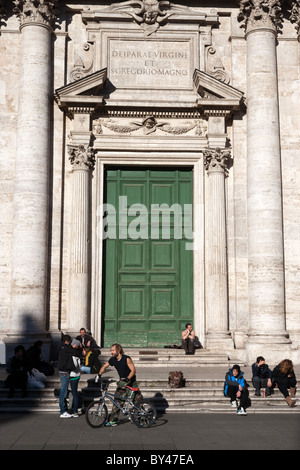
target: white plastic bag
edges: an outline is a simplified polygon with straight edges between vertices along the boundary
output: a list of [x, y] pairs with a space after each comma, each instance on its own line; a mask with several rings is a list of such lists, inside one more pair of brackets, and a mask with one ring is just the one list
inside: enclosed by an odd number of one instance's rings
[[[39, 380], [34, 376], [36, 375], [30, 375], [29, 371], [28, 373], [28, 377], [27, 384], [29, 388], [36, 388], [41, 389], [45, 388], [45, 383], [44, 385], [43, 381]], [[35, 369], [32, 370], [32, 371], [33, 372]], [[43, 373], [42, 375], [44, 375]]]
[[32, 373], [36, 380], [43, 382], [46, 382], [47, 381], [47, 377], [41, 372], [34, 368], [32, 369]]

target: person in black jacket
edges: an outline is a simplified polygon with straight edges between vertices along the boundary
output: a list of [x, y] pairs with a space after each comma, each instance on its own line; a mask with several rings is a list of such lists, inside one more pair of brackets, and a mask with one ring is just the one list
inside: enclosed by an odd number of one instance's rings
[[22, 388], [22, 397], [27, 397], [27, 384], [28, 372], [31, 373], [31, 366], [26, 355], [25, 349], [21, 344], [15, 347], [14, 353], [15, 353], [10, 362], [8, 370], [9, 370], [9, 374], [5, 381], [5, 387], [9, 388], [9, 392], [8, 397], [11, 398], [14, 394], [15, 388]]
[[264, 357], [260, 356], [256, 358], [256, 363], [252, 364], [252, 383], [255, 390], [255, 396], [261, 396], [260, 388], [266, 388], [266, 396], [270, 396], [272, 389], [272, 373], [265, 361]]
[[81, 372], [89, 374], [98, 374], [100, 370], [101, 366], [101, 364], [99, 360], [99, 350], [92, 350], [92, 349], [88, 347], [84, 347], [83, 350], [84, 359], [84, 363], [81, 367]]
[[65, 399], [67, 398], [68, 387], [70, 379], [70, 373], [76, 369], [73, 359], [73, 356], [80, 357], [82, 353], [81, 349], [73, 348], [71, 345], [72, 338], [68, 335], [65, 335], [63, 339], [63, 344], [59, 352], [59, 356], [58, 365], [60, 381], [60, 392], [59, 397], [60, 417], [63, 418], [68, 418], [73, 416], [68, 412]]
[[[277, 384], [278, 388], [285, 398], [285, 399], [289, 407], [294, 407], [296, 403], [291, 399], [295, 397], [296, 389], [296, 385], [297, 381], [295, 376], [293, 363], [290, 359], [285, 359], [278, 364], [273, 370], [272, 373], [274, 381], [274, 384]], [[288, 390], [288, 389], [290, 390], [290, 395]]]

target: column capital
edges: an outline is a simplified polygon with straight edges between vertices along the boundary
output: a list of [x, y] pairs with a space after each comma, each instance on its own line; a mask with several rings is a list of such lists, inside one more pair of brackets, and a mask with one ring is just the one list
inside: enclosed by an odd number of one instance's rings
[[238, 16], [238, 21], [242, 22], [241, 27], [245, 28], [246, 33], [256, 29], [261, 29], [265, 28], [270, 29], [276, 32], [280, 26], [282, 21], [282, 9], [280, 0], [237, 0], [238, 5], [239, 3], [240, 8]]
[[69, 159], [74, 171], [75, 170], [89, 170], [93, 171], [95, 164], [95, 149], [89, 146], [85, 147], [84, 145], [80, 145], [77, 147], [73, 147], [69, 148]]
[[212, 173], [223, 173], [227, 177], [229, 168], [232, 166], [232, 158], [230, 149], [222, 149], [218, 148], [212, 149], [213, 148], [208, 148], [203, 151], [204, 159], [204, 165], [209, 174]]
[[50, 27], [57, 17], [59, 10], [57, 9], [59, 2], [56, 0], [51, 1], [49, 0], [12, 0], [15, 5], [13, 11], [20, 20], [21, 26], [30, 25], [41, 25], [45, 26]]
[[300, 0], [289, 0], [289, 3], [291, 7], [290, 14], [290, 21], [293, 23], [295, 23], [295, 28], [297, 32], [298, 37], [298, 41], [300, 41]]

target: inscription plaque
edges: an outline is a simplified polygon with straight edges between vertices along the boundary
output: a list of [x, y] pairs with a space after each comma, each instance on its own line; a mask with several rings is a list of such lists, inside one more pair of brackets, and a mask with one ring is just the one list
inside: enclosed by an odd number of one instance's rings
[[147, 88], [160, 89], [164, 88], [181, 89], [189, 87], [191, 79], [191, 49], [189, 41], [161, 41], [119, 40], [111, 39], [110, 43], [109, 56], [110, 60], [109, 67], [109, 78], [114, 86], [124, 88]]

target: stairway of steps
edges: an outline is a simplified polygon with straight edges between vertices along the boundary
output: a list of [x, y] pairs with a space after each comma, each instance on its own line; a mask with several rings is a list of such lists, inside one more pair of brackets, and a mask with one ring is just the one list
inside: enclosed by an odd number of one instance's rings
[[[223, 389], [225, 373], [233, 364], [238, 363], [243, 369], [245, 365], [236, 354], [229, 356], [203, 349], [196, 350], [195, 355], [186, 355], [182, 349], [163, 348], [159, 349], [125, 348], [125, 354], [130, 355], [137, 369], [137, 376], [141, 391], [145, 399], [149, 400], [161, 413], [234, 413], [228, 399], [223, 394]], [[59, 413], [58, 399], [54, 394], [54, 390], [60, 387], [59, 375], [57, 369], [55, 375], [48, 378], [46, 387], [42, 390], [36, 389], [28, 389], [28, 396], [22, 399], [21, 390], [16, 390], [14, 398], [8, 398], [8, 389], [4, 388], [4, 380], [6, 376], [5, 367], [0, 367], [0, 413], [25, 412]], [[248, 414], [261, 413], [300, 413], [300, 407], [289, 408], [280, 392], [276, 389], [271, 397], [255, 397], [248, 368], [246, 378], [250, 386], [249, 390], [252, 406], [247, 410]], [[181, 388], [170, 388], [168, 381], [168, 373], [173, 370], [182, 370], [185, 378], [185, 386]], [[79, 385], [79, 391], [87, 387], [87, 380], [95, 377], [93, 375], [82, 374]], [[102, 348], [100, 358], [102, 365], [111, 357], [109, 348]], [[116, 371], [112, 368], [108, 368], [104, 377], [117, 379]], [[114, 392], [115, 384], [110, 384], [110, 391]]]
[[[139, 383], [141, 391], [145, 399], [155, 406], [159, 412], [170, 413], [230, 413], [234, 412], [227, 399], [223, 394], [223, 389], [224, 379], [209, 380], [203, 379], [186, 380], [185, 387], [176, 389], [169, 387], [167, 379], [141, 379]], [[0, 413], [17, 412], [46, 412], [59, 413], [58, 398], [54, 396], [54, 389], [59, 387], [59, 378], [54, 376], [48, 382], [46, 387], [42, 390], [36, 389], [28, 389], [28, 397], [22, 398], [21, 390], [16, 390], [13, 398], [7, 398], [8, 390], [2, 387], [0, 389]], [[248, 414], [259, 413], [300, 413], [300, 407], [289, 408], [279, 390], [275, 388], [274, 393], [271, 397], [254, 397], [254, 390], [252, 386], [249, 389], [252, 406], [247, 410]], [[83, 388], [87, 385], [87, 379], [93, 376], [86, 375], [81, 377], [79, 390]], [[109, 390], [113, 392], [115, 388], [113, 383]]]
[[[160, 349], [134, 348], [125, 348], [125, 354], [131, 357], [136, 367], [143, 366], [159, 367], [166, 366], [172, 366], [181, 367], [185, 366], [192, 367], [203, 367], [210, 366], [228, 367], [229, 364], [237, 363], [243, 366], [243, 362], [236, 354], [231, 357], [223, 353], [218, 353], [203, 349], [197, 349], [194, 355], [186, 355], [183, 349], [162, 348]], [[101, 362], [104, 363], [111, 357], [109, 348], [103, 348], [101, 351]]]

